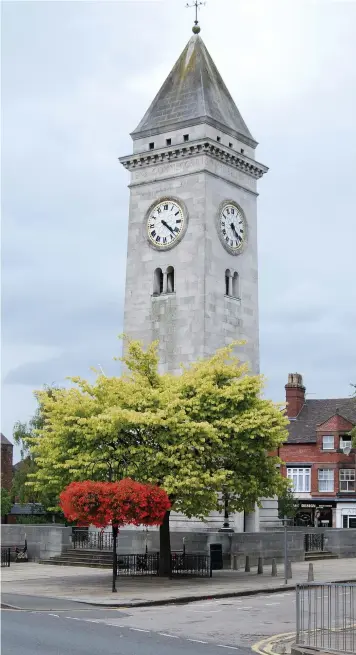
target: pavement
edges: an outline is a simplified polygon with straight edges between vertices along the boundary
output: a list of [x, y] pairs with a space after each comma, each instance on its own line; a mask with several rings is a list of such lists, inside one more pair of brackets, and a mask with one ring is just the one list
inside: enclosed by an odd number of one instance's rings
[[[186, 578], [169, 580], [156, 577], [119, 577], [117, 581], [117, 594], [111, 593], [111, 571], [107, 569], [102, 570], [86, 567], [70, 567], [54, 565], [43, 565], [29, 562], [12, 564], [10, 568], [2, 570], [2, 603], [9, 606], [21, 607], [26, 597], [40, 597], [48, 600], [48, 605], [36, 608], [36, 603], [32, 604], [32, 609], [49, 609], [54, 602], [62, 601], [77, 602], [105, 607], [133, 607], [191, 602], [204, 599], [236, 597], [267, 593], [271, 594], [294, 589], [296, 583], [307, 582], [309, 562], [299, 562], [292, 565], [293, 578], [285, 586], [283, 564], [277, 567], [278, 573], [277, 577], [271, 577], [271, 567], [265, 567], [262, 575], [257, 575], [257, 569], [252, 568], [250, 573], [229, 570], [213, 571], [213, 578]], [[313, 562], [315, 582], [348, 581], [356, 581], [356, 557], [343, 559], [323, 560]]]

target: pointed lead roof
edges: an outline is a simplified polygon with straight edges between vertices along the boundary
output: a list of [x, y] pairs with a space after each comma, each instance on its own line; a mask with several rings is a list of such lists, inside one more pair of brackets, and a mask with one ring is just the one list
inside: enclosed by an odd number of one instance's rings
[[258, 145], [253, 138], [200, 36], [196, 34], [192, 36], [149, 108], [137, 127], [132, 133], [132, 137], [135, 139], [204, 122], [211, 124], [223, 130], [227, 128], [230, 133], [253, 146]]

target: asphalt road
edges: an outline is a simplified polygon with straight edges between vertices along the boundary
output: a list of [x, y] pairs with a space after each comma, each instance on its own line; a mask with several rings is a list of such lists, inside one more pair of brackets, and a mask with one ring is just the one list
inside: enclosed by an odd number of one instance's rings
[[[223, 654], [227, 647], [197, 641], [187, 638], [175, 637], [171, 634], [124, 627], [117, 625], [110, 625], [95, 617], [101, 612], [88, 610], [77, 613], [64, 611], [57, 613], [9, 610], [2, 610], [2, 632], [1, 639], [2, 655], [167, 655], [216, 655], [220, 650]], [[237, 655], [246, 655], [246, 651], [235, 648], [233, 650]], [[103, 609], [100, 615], [103, 619]], [[109, 614], [107, 609], [105, 615]]]

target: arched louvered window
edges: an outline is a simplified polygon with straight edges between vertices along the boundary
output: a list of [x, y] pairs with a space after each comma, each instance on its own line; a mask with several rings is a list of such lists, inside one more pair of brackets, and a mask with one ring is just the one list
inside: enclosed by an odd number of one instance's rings
[[157, 268], [154, 272], [154, 276], [153, 293], [155, 295], [159, 295], [164, 292], [163, 291], [163, 273], [161, 268]]
[[173, 293], [175, 290], [175, 283], [174, 268], [170, 265], [167, 269], [167, 293]]
[[228, 268], [225, 272], [225, 295], [230, 296], [231, 294], [231, 288], [230, 290], [231, 282], [231, 273], [229, 269]]
[[232, 296], [236, 298], [239, 298], [240, 296], [239, 283], [239, 276], [237, 272], [234, 272], [232, 279]]

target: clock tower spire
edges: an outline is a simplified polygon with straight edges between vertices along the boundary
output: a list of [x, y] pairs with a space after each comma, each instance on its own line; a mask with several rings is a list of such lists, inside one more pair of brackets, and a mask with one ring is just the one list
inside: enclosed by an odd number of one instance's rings
[[141, 340], [146, 345], [153, 340], [159, 340], [160, 370], [179, 373], [181, 363], [188, 364], [210, 355], [217, 349], [236, 339], [247, 340], [241, 358], [249, 362], [253, 372], [259, 372], [257, 227], [257, 181], [268, 169], [255, 160], [256, 142], [249, 130], [198, 32], [197, 14], [199, 3], [195, 2], [196, 20], [192, 36], [139, 124], [132, 133], [133, 153], [119, 159], [130, 173], [130, 199], [124, 323], [124, 331], [129, 337]]

